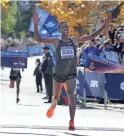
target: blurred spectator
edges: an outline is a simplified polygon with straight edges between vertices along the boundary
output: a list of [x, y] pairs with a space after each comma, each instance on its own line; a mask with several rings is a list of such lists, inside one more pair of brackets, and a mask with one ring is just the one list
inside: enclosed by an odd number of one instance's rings
[[118, 53], [119, 62], [121, 63], [121, 47], [122, 49], [121, 44], [118, 38], [117, 37], [114, 41], [114, 51]]
[[96, 47], [96, 41], [95, 40], [91, 40], [89, 43], [89, 46], [85, 47], [83, 51], [84, 55], [88, 55], [91, 56], [96, 55], [100, 55], [98, 54], [102, 51], [100, 49]]
[[108, 30], [109, 36], [112, 41], [112, 44], [114, 44], [115, 35], [117, 30], [118, 29], [115, 29], [111, 24]]
[[3, 50], [4, 48], [4, 40], [2, 39], [0, 39], [0, 49]]
[[87, 60], [89, 56], [100, 55], [101, 49], [100, 49], [96, 47], [96, 43], [95, 40], [91, 40], [89, 43], [89, 46], [88, 46], [83, 49], [84, 59], [84, 65], [87, 66]]
[[113, 61], [117, 63], [119, 63], [119, 59], [118, 54], [116, 51], [115, 49], [114, 51], [114, 45], [113, 47], [111, 39], [107, 39], [102, 50], [103, 53], [106, 59]]
[[121, 61], [124, 65], [124, 32], [123, 32], [120, 37], [120, 44], [121, 52], [120, 53], [121, 57]]
[[[118, 63], [124, 63], [124, 24], [116, 26], [114, 26], [110, 25], [109, 29], [108, 30], [108, 35], [99, 35], [98, 38], [91, 41], [90, 42], [89, 46], [82, 48], [82, 46], [88, 45], [84, 43], [79, 43], [78, 46], [77, 50], [78, 54], [77, 57], [81, 59], [79, 61], [82, 66], [85, 61], [87, 54], [92, 56], [93, 55], [100, 55], [101, 57], [105, 57], [110, 60], [114, 61]], [[28, 52], [29, 56], [40, 55], [42, 55], [42, 47], [44, 47], [40, 45], [43, 44], [36, 41], [36, 40], [31, 37], [27, 38], [20, 39], [9, 37], [10, 38], [2, 39], [1, 38], [2, 42], [1, 41], [2, 48], [0, 49], [5, 50], [14, 51], [16, 50], [21, 51]], [[51, 47], [50, 49], [50, 53], [53, 52]], [[12, 45], [13, 42], [14, 44], [14, 46], [10, 46]], [[106, 39], [108, 40], [105, 40]]]
[[42, 78], [41, 65], [40, 59], [37, 59], [36, 62], [36, 67], [34, 71], [34, 74], [32, 75], [36, 76], [36, 81], [37, 93], [39, 93], [39, 86], [40, 88], [41, 93], [42, 91]]
[[84, 53], [82, 52], [77, 55], [78, 61], [78, 65], [84, 67]]
[[103, 35], [100, 35], [97, 40], [97, 44], [100, 45], [101, 45], [105, 42], [104, 41]]

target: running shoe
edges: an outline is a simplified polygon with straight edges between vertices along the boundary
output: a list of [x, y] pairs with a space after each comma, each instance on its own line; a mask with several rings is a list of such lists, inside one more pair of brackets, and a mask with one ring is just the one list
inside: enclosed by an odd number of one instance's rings
[[48, 109], [47, 113], [47, 117], [50, 118], [53, 116], [55, 108], [56, 107], [52, 106]]
[[58, 101], [54, 100], [53, 99], [51, 107], [49, 108], [46, 114], [48, 118], [51, 118], [53, 116], [55, 108], [56, 108], [57, 102]]
[[19, 103], [20, 99], [18, 98], [16, 98], [16, 103]]
[[74, 131], [75, 130], [74, 123], [73, 121], [69, 121], [69, 130]]
[[12, 88], [12, 86], [13, 85], [9, 84], [9, 88]]

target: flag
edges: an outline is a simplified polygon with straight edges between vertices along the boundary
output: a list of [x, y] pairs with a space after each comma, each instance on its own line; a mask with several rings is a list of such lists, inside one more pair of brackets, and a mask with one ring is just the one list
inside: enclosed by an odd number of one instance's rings
[[[60, 34], [58, 32], [58, 25], [59, 23], [55, 17], [50, 14], [46, 11], [40, 8], [36, 8], [36, 12], [38, 13], [41, 18], [38, 25], [38, 31], [41, 37], [47, 37], [45, 38], [52, 37], [60, 37]], [[34, 32], [34, 26], [32, 18], [31, 20], [29, 30], [30, 32]]]
[[59, 23], [54, 16], [53, 16], [49, 14], [48, 18], [46, 20], [43, 25], [43, 28], [47, 30], [49, 34], [50, 34], [55, 31], [55, 29], [58, 25]]
[[[44, 23], [48, 17], [49, 15], [49, 13], [43, 9], [36, 7], [36, 11], [39, 15], [40, 16], [40, 20], [38, 26], [38, 30], [42, 30], [40, 29], [42, 28]], [[29, 31], [34, 32], [34, 26], [32, 18], [31, 20], [29, 30]]]
[[58, 25], [52, 30], [52, 34], [51, 32], [50, 37], [61, 37], [61, 33], [58, 32]]
[[54, 32], [49, 36], [52, 37], [61, 37], [61, 34], [58, 32]]
[[[30, 25], [30, 26], [28, 30], [31, 32], [34, 32], [34, 27], [33, 20], [31, 18]], [[39, 32], [41, 28], [40, 24], [38, 24], [38, 32]]]
[[50, 36], [48, 32], [46, 31], [48, 30], [42, 29], [39, 31], [40, 38], [41, 37], [49, 38]]

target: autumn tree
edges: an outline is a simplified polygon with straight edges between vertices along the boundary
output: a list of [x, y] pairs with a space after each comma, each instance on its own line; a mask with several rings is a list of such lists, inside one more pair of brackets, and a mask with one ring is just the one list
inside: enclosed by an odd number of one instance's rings
[[[0, 19], [1, 25], [1, 29], [2, 35], [9, 36], [9, 35], [13, 36], [15, 33], [15, 37], [20, 37], [27, 36], [28, 34], [28, 30], [33, 10], [35, 7], [35, 5], [46, 10], [53, 15], [56, 16], [58, 21], [66, 21], [69, 23], [70, 27], [70, 33], [73, 35], [84, 35], [85, 33], [93, 31], [98, 25], [98, 21], [100, 18], [102, 23], [104, 18], [108, 13], [108, 12], [120, 4], [124, 2], [120, 1], [99, 1], [101, 0], [93, 1], [73, 0], [67, 1], [68, 0], [63, 1], [61, 0], [37, 1], [33, 1], [29, 0], [25, 1], [20, 1], [4, 0], [0, 0], [1, 8], [1, 21]], [[117, 17], [118, 18], [115, 18], [113, 22], [116, 24], [120, 24], [124, 22], [124, 6], [121, 6], [120, 8], [116, 10], [116, 14], [117, 12], [119, 13]]]
[[5, 9], [7, 9], [9, 1], [10, 0], [0, 0], [1, 7]]
[[[46, 10], [53, 15], [56, 16], [58, 21], [66, 21], [69, 23], [70, 27], [70, 33], [72, 34], [81, 35], [85, 33], [83, 32], [88, 32], [94, 28], [97, 23], [98, 16], [99, 17], [101, 17], [103, 19], [110, 11], [111, 10], [117, 6], [119, 4], [123, 2], [108, 1], [104, 2], [105, 1], [85, 1], [81, 0], [65, 1], [61, 1], [54, 0], [50, 1], [40, 1], [42, 2], [36, 5], [37, 6]], [[123, 21], [122, 16], [124, 13], [124, 9], [121, 7], [120, 15], [116, 18], [115, 22], [116, 20], [118, 23], [122, 23]], [[90, 28], [92, 29], [89, 29]]]
[[8, 4], [8, 2], [3, 4], [2, 2], [1, 18], [0, 22], [1, 20], [1, 33], [2, 37], [10, 36], [8, 35], [14, 33], [14, 29], [16, 24], [17, 19], [16, 18], [17, 7], [16, 2], [13, 2]]
[[32, 15], [32, 11], [35, 6], [36, 2], [34, 1], [15, 1], [5, 0], [1, 0], [0, 3], [2, 8], [1, 9], [1, 21], [0, 19], [1, 25], [1, 33], [2, 37], [6, 37], [10, 36], [18, 38], [21, 38], [29, 35], [30, 36], [28, 32], [29, 27]]

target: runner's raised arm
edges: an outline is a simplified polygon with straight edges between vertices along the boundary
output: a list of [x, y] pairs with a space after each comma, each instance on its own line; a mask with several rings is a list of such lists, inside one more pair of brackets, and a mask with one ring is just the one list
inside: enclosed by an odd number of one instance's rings
[[93, 39], [97, 36], [106, 28], [107, 28], [111, 20], [111, 15], [108, 15], [107, 19], [106, 19], [104, 24], [100, 29], [93, 33], [87, 36], [80, 37], [76, 37], [76, 42], [78, 43], [86, 41], [91, 40]]
[[34, 34], [37, 41], [45, 43], [53, 43], [56, 48], [56, 44], [57, 45], [59, 39], [57, 38], [41, 38], [38, 31], [38, 23], [40, 19], [39, 15], [37, 14], [39, 13], [34, 13], [32, 19], [33, 19], [34, 27]]

